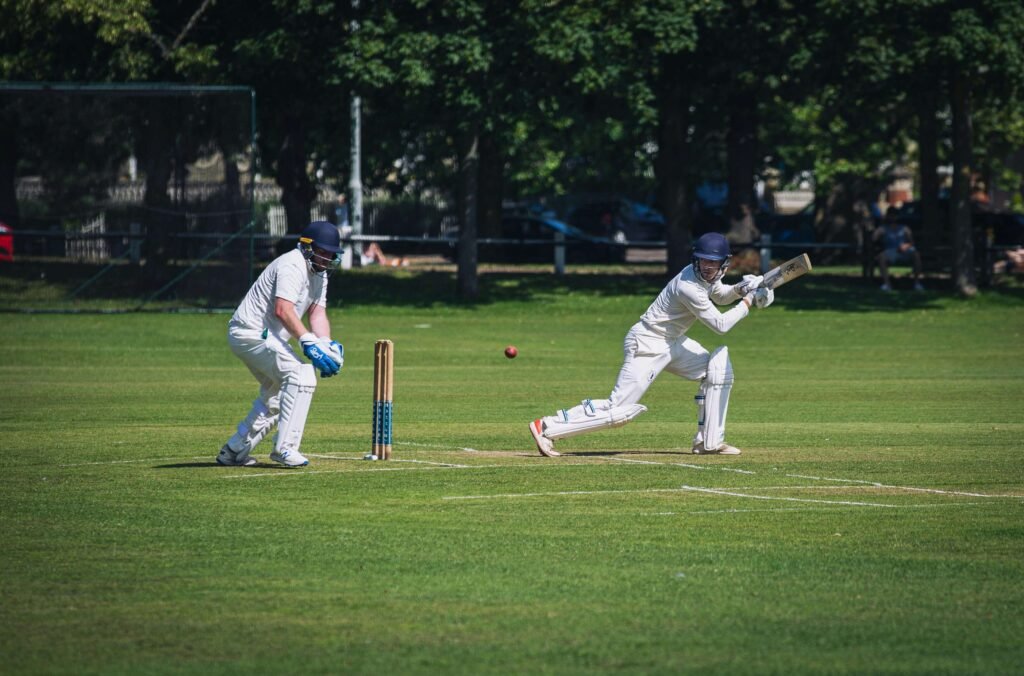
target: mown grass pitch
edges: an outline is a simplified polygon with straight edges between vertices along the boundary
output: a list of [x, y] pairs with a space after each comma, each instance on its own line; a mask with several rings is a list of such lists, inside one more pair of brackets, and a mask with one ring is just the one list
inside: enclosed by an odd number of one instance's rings
[[[487, 279], [483, 303], [467, 307], [430, 303], [431, 275], [363, 273], [335, 277], [334, 333], [346, 344], [346, 368], [318, 388], [303, 448], [314, 460], [307, 470], [283, 470], [264, 462], [253, 469], [216, 467], [212, 458], [256, 393], [253, 382], [224, 344], [226, 315], [6, 316], [0, 327], [6, 355], [0, 364], [0, 653], [3, 673], [676, 673], [691, 671], [734, 673], [1011, 673], [1024, 665], [1024, 394], [1024, 299], [1013, 289], [967, 303], [934, 294], [884, 295], [859, 282], [814, 275], [779, 291], [776, 305], [749, 318], [725, 338], [694, 332], [707, 347], [728, 343], [736, 372], [727, 437], [745, 451], [738, 459], [689, 455], [695, 385], [663, 374], [644, 400], [651, 410], [623, 429], [562, 441], [563, 459], [537, 456], [526, 427], [528, 420], [586, 397], [606, 396], [620, 364], [622, 336], [661, 287], [654, 278], [493, 276]], [[395, 340], [395, 461], [361, 461], [369, 447], [373, 340]], [[502, 356], [507, 343], [521, 350], [515, 361]]]

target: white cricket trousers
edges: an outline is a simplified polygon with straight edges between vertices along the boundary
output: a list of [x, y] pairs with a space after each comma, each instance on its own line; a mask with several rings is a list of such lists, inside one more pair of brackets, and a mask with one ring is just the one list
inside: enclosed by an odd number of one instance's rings
[[700, 381], [705, 377], [709, 359], [709, 352], [695, 340], [686, 336], [674, 339], [665, 338], [647, 329], [642, 322], [637, 322], [626, 334], [623, 346], [624, 360], [616, 382], [609, 397], [609, 403], [612, 408], [637, 404], [657, 377], [663, 370], [691, 381]]
[[271, 334], [264, 338], [263, 332], [237, 326], [231, 322], [228, 333], [228, 342], [231, 350], [248, 368], [259, 384], [259, 395], [254, 401], [249, 414], [238, 424], [236, 432], [227, 443], [235, 453], [249, 453], [267, 435], [278, 421], [280, 415], [282, 386], [286, 379], [297, 380], [303, 364], [288, 344]]

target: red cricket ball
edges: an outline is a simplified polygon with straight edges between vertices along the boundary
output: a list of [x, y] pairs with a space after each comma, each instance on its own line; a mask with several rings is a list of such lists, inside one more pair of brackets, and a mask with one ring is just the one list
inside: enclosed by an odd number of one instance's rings
[[507, 358], [512, 359], [516, 357], [518, 353], [517, 347], [509, 345], [511, 346], [506, 347], [504, 353]]

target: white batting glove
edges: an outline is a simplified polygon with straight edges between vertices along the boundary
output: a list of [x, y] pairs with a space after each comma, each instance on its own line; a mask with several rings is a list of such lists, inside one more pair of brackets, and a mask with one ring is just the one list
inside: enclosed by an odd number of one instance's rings
[[771, 305], [774, 300], [774, 292], [772, 289], [764, 288], [758, 288], [753, 294], [753, 302], [756, 307], [762, 309]]
[[763, 276], [757, 275], [744, 275], [741, 282], [740, 282], [734, 286], [734, 290], [738, 295], [743, 296], [757, 288], [763, 280]]

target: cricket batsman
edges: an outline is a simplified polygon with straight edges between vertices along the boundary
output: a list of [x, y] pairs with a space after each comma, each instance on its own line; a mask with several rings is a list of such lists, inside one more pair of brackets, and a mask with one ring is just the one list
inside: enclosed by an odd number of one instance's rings
[[[270, 459], [287, 467], [299, 467], [309, 464], [300, 449], [305, 423], [317, 382], [316, 371], [324, 378], [336, 375], [343, 365], [344, 347], [332, 339], [326, 308], [327, 279], [340, 262], [340, 237], [337, 227], [327, 221], [317, 221], [309, 224], [301, 233], [297, 248], [276, 258], [255, 281], [229, 322], [228, 341], [231, 350], [248, 368], [259, 384], [259, 394], [247, 416], [238, 424], [236, 433], [223, 445], [216, 459], [219, 464], [230, 466], [252, 466], [258, 464], [251, 452], [276, 424], [277, 430]], [[294, 336], [310, 363], [303, 363], [287, 343]], [[308, 317], [309, 329], [303, 322], [303, 316]]]
[[[627, 333], [624, 342], [624, 360], [614, 387], [607, 399], [585, 399], [579, 405], [530, 422], [530, 431], [541, 454], [550, 457], [561, 455], [553, 449], [556, 440], [603, 429], [622, 426], [648, 409], [638, 402], [663, 369], [685, 379], [700, 382], [696, 397], [698, 424], [692, 447], [694, 454], [739, 455], [741, 450], [725, 442], [725, 426], [729, 397], [734, 377], [727, 347], [722, 346], [710, 353], [695, 340], [685, 334], [697, 320], [719, 334], [725, 334], [750, 312], [751, 307], [765, 308], [774, 301], [774, 291], [759, 287], [762, 276], [746, 275], [739, 284], [729, 285], [721, 281], [730, 264], [731, 254], [727, 239], [719, 233], [707, 233], [696, 240], [691, 264], [669, 282], [635, 325]], [[740, 300], [726, 312], [720, 312], [714, 304], [724, 305]]]

